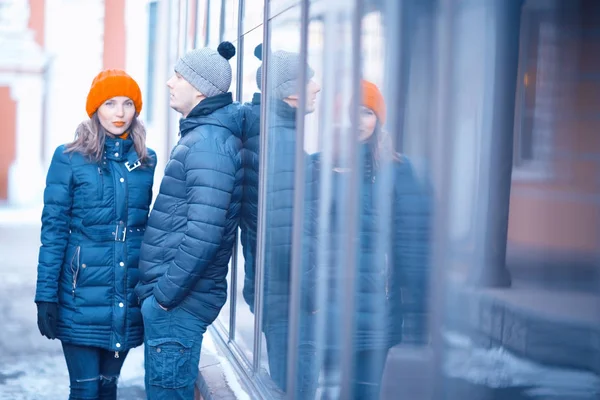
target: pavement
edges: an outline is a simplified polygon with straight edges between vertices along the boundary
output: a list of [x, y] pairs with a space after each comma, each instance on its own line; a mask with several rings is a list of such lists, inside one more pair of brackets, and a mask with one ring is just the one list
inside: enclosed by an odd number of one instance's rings
[[[30, 212], [14, 210], [7, 215], [8, 210], [0, 210], [0, 322], [0, 400], [40, 400], [67, 399], [69, 392], [69, 380], [66, 366], [59, 341], [45, 339], [38, 331], [36, 319], [36, 307], [34, 303], [40, 228], [39, 223], [39, 213], [35, 219]], [[123, 367], [119, 385], [119, 399], [141, 400], [146, 398], [144, 388], [143, 346], [130, 351]]]
[[[37, 326], [36, 306], [34, 302], [39, 245], [41, 208], [25, 209], [14, 209], [0, 206], [0, 400], [52, 400], [69, 398], [69, 377], [60, 342], [56, 340], [50, 340], [40, 335]], [[196, 399], [249, 399], [237, 382], [224, 357], [218, 351], [210, 335], [206, 334], [203, 343]], [[135, 400], [146, 400], [144, 385], [144, 350], [142, 345], [130, 351], [122, 369], [118, 388], [118, 399]]]

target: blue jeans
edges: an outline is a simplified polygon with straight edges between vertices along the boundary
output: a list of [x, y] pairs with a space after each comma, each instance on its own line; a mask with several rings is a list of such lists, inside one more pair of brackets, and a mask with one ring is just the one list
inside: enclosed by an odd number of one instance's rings
[[117, 396], [117, 383], [121, 368], [128, 352], [119, 352], [119, 358], [115, 358], [115, 352], [93, 347], [75, 345], [63, 342], [62, 346], [69, 374], [70, 382], [70, 391], [69, 400], [116, 400]]
[[[319, 361], [316, 347], [316, 343], [313, 339], [311, 331], [312, 327], [303, 321], [300, 331], [299, 346], [297, 353], [298, 361], [296, 369], [296, 395], [291, 397], [300, 400], [309, 399], [311, 400], [315, 398], [319, 374]], [[272, 380], [282, 391], [287, 393], [287, 373], [288, 351], [288, 340], [289, 324], [287, 320], [270, 321], [265, 326], [264, 331], [267, 347], [267, 351], [270, 374]]]
[[[381, 385], [387, 357], [388, 349], [374, 349], [372, 350], [363, 350], [355, 352], [353, 359], [354, 365], [354, 372], [352, 380], [352, 399], [357, 400], [368, 400], [380, 398]], [[331, 350], [325, 351], [325, 356], [323, 364], [323, 373], [327, 386], [339, 387], [341, 383], [339, 380], [341, 376], [341, 350]], [[336, 398], [326, 394], [321, 398], [325, 400], [332, 398]]]
[[145, 386], [148, 400], [193, 400], [195, 385], [198, 373], [201, 348], [203, 336], [209, 324], [199, 319], [195, 316], [179, 307], [166, 311], [160, 308], [153, 295], [143, 301], [141, 310], [144, 321], [145, 333]]

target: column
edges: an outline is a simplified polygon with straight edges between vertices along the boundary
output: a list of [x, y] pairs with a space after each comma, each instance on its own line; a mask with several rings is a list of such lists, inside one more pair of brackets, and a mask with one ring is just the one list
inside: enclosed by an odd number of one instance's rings
[[470, 270], [469, 281], [476, 286], [485, 287], [507, 287], [511, 285], [511, 278], [506, 266], [506, 254], [513, 153], [514, 124], [516, 88], [519, 51], [519, 42], [521, 7], [522, 0], [509, 0], [500, 2], [493, 0], [485, 0], [485, 14], [488, 19], [484, 42], [488, 52], [480, 60], [485, 66], [485, 81], [483, 99], [484, 103], [480, 118], [479, 144], [480, 142], [479, 174], [475, 208], [476, 212], [474, 221], [476, 240], [475, 258]]
[[43, 76], [46, 60], [44, 52], [35, 40], [33, 31], [28, 28], [30, 10], [28, 1], [4, 0], [0, 5], [0, 46], [2, 53], [0, 60], [0, 81], [6, 82], [10, 89], [11, 96], [16, 103], [16, 156], [9, 169], [8, 180], [8, 204], [20, 206], [41, 204], [43, 184], [43, 172], [41, 164], [42, 154], [42, 124], [44, 112], [44, 83]]
[[42, 126], [44, 86], [43, 75], [36, 73], [25, 75], [18, 75], [11, 87], [11, 95], [17, 104], [16, 129], [16, 157], [9, 170], [8, 200], [11, 205], [25, 206], [42, 204], [45, 173], [41, 161], [42, 147]]

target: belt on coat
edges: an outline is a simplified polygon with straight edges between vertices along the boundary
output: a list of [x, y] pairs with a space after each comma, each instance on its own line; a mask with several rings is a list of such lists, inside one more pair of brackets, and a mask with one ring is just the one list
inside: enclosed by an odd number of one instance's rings
[[72, 233], [80, 233], [90, 239], [96, 241], [115, 241], [124, 242], [127, 236], [143, 236], [145, 230], [145, 226], [127, 226], [124, 222], [120, 221], [119, 223], [111, 225], [76, 226], [71, 229]]

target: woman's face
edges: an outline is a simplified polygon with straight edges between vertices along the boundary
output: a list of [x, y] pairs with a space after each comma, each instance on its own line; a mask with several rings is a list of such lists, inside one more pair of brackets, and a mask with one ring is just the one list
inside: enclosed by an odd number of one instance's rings
[[359, 111], [360, 116], [359, 121], [359, 141], [363, 142], [369, 139], [374, 134], [375, 128], [377, 124], [377, 118], [374, 111], [364, 106], [360, 106]]
[[107, 100], [99, 107], [97, 113], [100, 123], [107, 132], [115, 136], [119, 136], [126, 132], [130, 127], [136, 112], [134, 104], [130, 98], [123, 96], [118, 96]]

